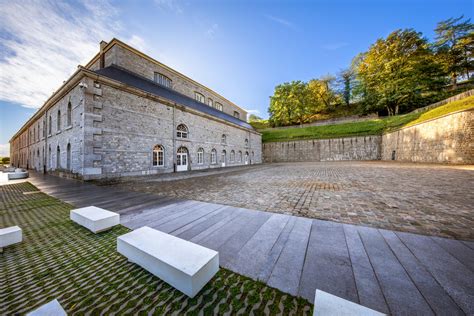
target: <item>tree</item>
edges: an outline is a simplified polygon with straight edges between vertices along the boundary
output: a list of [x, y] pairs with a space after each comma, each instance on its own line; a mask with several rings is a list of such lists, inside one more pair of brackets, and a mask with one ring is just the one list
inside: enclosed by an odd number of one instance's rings
[[364, 101], [367, 109], [378, 110], [385, 108], [390, 116], [398, 114], [403, 106], [405, 110], [420, 103], [424, 95], [440, 90], [444, 82], [444, 74], [441, 69], [428, 45], [427, 40], [421, 37], [421, 34], [411, 29], [393, 31], [386, 39], [378, 39], [361, 58], [357, 68], [358, 76], [364, 96]]
[[354, 68], [350, 67], [348, 68], [343, 70], [339, 73], [338, 78], [338, 84], [339, 88], [338, 91], [340, 95], [341, 95], [345, 105], [349, 106], [352, 98], [354, 81], [355, 79], [355, 73]]
[[274, 95], [270, 97], [270, 108], [269, 106], [270, 123], [277, 126], [297, 123], [302, 124], [309, 112], [308, 91], [307, 84], [301, 81], [293, 81], [290, 83], [285, 83], [275, 87]]
[[333, 87], [335, 81], [335, 77], [330, 75], [326, 75], [319, 79], [315, 79], [311, 80], [308, 84], [309, 94], [309, 101], [312, 106], [312, 113], [315, 113], [323, 111], [330, 111], [334, 110], [335, 106], [338, 102], [338, 98]]
[[459, 76], [465, 74], [468, 79], [474, 68], [473, 51], [474, 24], [470, 23], [470, 19], [463, 20], [464, 16], [456, 18], [451, 18], [447, 20], [439, 22], [435, 30], [436, 36], [436, 41], [434, 44], [440, 61], [441, 61], [445, 71], [449, 73], [453, 87], [455, 89]]
[[262, 118], [254, 114], [250, 114], [248, 118], [248, 121], [251, 122], [257, 122], [262, 120]]

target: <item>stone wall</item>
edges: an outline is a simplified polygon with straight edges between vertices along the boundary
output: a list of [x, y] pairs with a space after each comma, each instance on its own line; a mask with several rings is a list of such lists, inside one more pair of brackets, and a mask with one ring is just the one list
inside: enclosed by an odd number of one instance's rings
[[[234, 112], [239, 113], [239, 118], [245, 121], [247, 117], [247, 113], [243, 110], [213, 91], [198, 83], [189, 78], [185, 77], [174, 70], [165, 66], [149, 60], [142, 57], [128, 49], [115, 43], [105, 54], [105, 67], [112, 65], [117, 65], [150, 80], [154, 80], [154, 76], [155, 72], [160, 73], [172, 80], [172, 89], [194, 99], [196, 91], [203, 95], [207, 105], [209, 100], [212, 100], [213, 104], [216, 102], [222, 104], [222, 111], [234, 117]], [[94, 69], [98, 69], [98, 64], [94, 64], [89, 68]]]
[[383, 135], [382, 144], [382, 159], [412, 162], [446, 163], [461, 164], [474, 164], [474, 109], [451, 114], [412, 126], [401, 129], [395, 132]]
[[366, 136], [362, 137], [352, 137], [332, 139], [312, 140], [304, 140], [284, 142], [273, 142], [263, 144], [263, 154], [265, 162], [286, 162], [309, 161], [328, 161], [351, 160], [376, 160], [380, 159], [381, 151], [381, 136]]
[[[127, 92], [105, 84], [100, 84], [100, 93], [94, 95], [86, 115], [93, 118], [85, 133], [85, 139], [91, 139], [94, 159], [94, 173], [90, 173], [86, 178], [108, 178], [173, 172], [176, 161], [177, 150], [181, 147], [185, 147], [188, 151], [189, 163], [188, 170], [192, 170], [222, 167], [224, 162], [226, 167], [245, 164], [245, 156], [248, 152], [248, 164], [261, 163], [261, 137], [258, 133], [181, 106], [165, 104], [152, 99]], [[164, 166], [152, 166], [152, 159], [153, 149], [156, 144], [164, 147]], [[188, 138], [180, 139], [176, 137], [176, 127], [180, 124], [185, 124], [189, 130]], [[204, 163], [198, 163], [197, 152], [201, 147], [204, 151]], [[217, 163], [211, 163], [211, 152], [214, 148], [217, 154]], [[226, 135], [226, 143], [222, 142], [222, 134]]]

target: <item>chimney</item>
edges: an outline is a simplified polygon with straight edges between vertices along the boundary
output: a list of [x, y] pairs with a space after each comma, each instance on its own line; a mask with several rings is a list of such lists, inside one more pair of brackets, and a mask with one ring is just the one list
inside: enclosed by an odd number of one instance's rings
[[108, 43], [104, 41], [101, 41], [100, 44], [100, 62], [99, 69], [100, 69], [104, 68], [105, 64], [105, 57], [104, 50]]

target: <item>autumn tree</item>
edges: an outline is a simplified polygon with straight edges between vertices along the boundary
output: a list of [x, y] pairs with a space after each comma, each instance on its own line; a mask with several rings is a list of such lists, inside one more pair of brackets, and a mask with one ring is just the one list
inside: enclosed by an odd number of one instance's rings
[[469, 79], [471, 73], [474, 69], [474, 60], [473, 56], [474, 48], [474, 24], [470, 23], [470, 19], [463, 20], [464, 16], [456, 18], [452, 18], [439, 22], [435, 30], [436, 36], [436, 41], [434, 44], [439, 58], [445, 70], [449, 75], [454, 89], [458, 81], [458, 77], [464, 75]]
[[402, 107], [406, 109], [419, 103], [423, 96], [439, 89], [444, 84], [443, 73], [439, 65], [436, 61], [426, 39], [422, 38], [421, 34], [411, 29], [393, 31], [386, 39], [379, 39], [369, 49], [366, 53], [362, 54], [357, 69], [357, 74], [364, 96], [366, 107], [373, 110], [386, 109], [389, 115], [398, 115]]
[[293, 82], [283, 84], [276, 86], [273, 96], [270, 97], [270, 105], [269, 109], [270, 121], [271, 125], [288, 125], [297, 123], [302, 124], [309, 111], [309, 102], [307, 84], [301, 81], [291, 81]]

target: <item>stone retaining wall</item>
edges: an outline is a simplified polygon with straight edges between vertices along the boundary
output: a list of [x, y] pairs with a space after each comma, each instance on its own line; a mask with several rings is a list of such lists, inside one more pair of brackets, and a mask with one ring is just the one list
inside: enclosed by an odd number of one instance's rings
[[284, 142], [275, 142], [263, 144], [263, 154], [265, 162], [284, 162], [307, 161], [328, 161], [351, 160], [379, 160], [381, 156], [380, 149], [382, 136], [366, 136], [364, 137], [352, 137], [332, 139], [308, 140], [304, 140]]
[[474, 131], [474, 109], [466, 111], [458, 112], [412, 126], [401, 129], [395, 132], [383, 135], [382, 142], [382, 160], [392, 160], [412, 162], [446, 163], [461, 164], [474, 164], [474, 141], [473, 137]]

